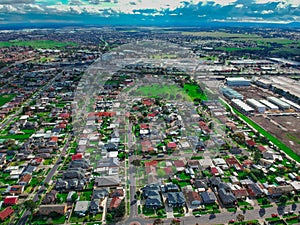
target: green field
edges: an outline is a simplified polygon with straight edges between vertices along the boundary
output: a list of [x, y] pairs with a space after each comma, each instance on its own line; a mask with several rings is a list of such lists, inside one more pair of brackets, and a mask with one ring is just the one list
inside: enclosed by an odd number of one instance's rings
[[37, 40], [27, 41], [11, 40], [13, 41], [8, 41], [0, 42], [0, 47], [4, 47], [19, 46], [30, 46], [34, 48], [48, 48], [46, 49], [53, 48], [60, 48], [68, 46], [76, 46], [77, 44], [73, 42], [61, 42], [50, 40]]
[[228, 52], [241, 51], [254, 51], [263, 50], [262, 48], [258, 47], [248, 47], [244, 48], [230, 47], [219, 47], [217, 48], [216, 49], [216, 50], [220, 50]]
[[6, 94], [4, 95], [0, 95], [0, 108], [2, 106], [13, 99], [16, 95], [17, 94]]
[[155, 97], [160, 96], [164, 98], [169, 100], [173, 100], [177, 99], [177, 100], [181, 99], [183, 101], [190, 101], [192, 100], [187, 93], [184, 92], [181, 88], [177, 86], [172, 84], [170, 85], [166, 85], [152, 84], [154, 85], [140, 86], [134, 93], [134, 95], [150, 97]]
[[184, 90], [185, 90], [192, 100], [198, 99], [203, 100], [207, 100], [207, 96], [205, 94], [198, 85], [194, 84], [185, 84], [184, 86]]

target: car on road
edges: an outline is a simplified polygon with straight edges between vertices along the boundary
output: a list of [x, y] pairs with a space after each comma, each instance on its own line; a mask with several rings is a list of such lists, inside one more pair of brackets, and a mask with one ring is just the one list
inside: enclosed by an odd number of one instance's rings
[[195, 214], [195, 217], [201, 217], [201, 214]]
[[284, 212], [283, 215], [285, 216], [289, 214], [289, 212]]
[[236, 220], [233, 219], [229, 220], [229, 223], [234, 223], [235, 221]]
[[175, 218], [171, 221], [176, 222], [180, 222], [182, 221], [178, 218]]
[[277, 215], [279, 214], [274, 213], [270, 215], [274, 218], [279, 216]]
[[135, 199], [131, 202], [131, 206], [132, 205], [136, 204], [137, 200]]

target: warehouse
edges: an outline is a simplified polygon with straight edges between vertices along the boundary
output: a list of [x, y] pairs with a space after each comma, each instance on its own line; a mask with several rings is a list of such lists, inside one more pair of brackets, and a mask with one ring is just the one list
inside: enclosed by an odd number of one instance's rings
[[222, 87], [221, 90], [222, 94], [229, 99], [241, 99], [241, 100], [243, 99], [243, 95], [242, 95], [236, 91], [228, 87]]
[[297, 104], [293, 102], [282, 97], [282, 98], [279, 99], [285, 102], [297, 110], [299, 110], [300, 112], [300, 105]]
[[232, 78], [226, 78], [226, 84], [229, 86], [250, 86], [250, 80], [248, 80], [242, 77], [236, 77]]
[[279, 109], [278, 106], [275, 105], [268, 101], [264, 99], [263, 100], [259, 100], [259, 102], [260, 102], [266, 106], [271, 110], [278, 110]]
[[269, 97], [266, 99], [271, 102], [278, 106], [280, 107], [278, 108], [285, 110], [290, 108], [290, 105], [275, 97]]
[[253, 107], [260, 113], [264, 113], [266, 109], [266, 106], [261, 103], [258, 101], [254, 99], [247, 99], [246, 101], [249, 105]]
[[254, 109], [239, 99], [232, 99], [232, 102], [234, 106], [242, 112], [246, 114], [249, 114], [254, 112]]

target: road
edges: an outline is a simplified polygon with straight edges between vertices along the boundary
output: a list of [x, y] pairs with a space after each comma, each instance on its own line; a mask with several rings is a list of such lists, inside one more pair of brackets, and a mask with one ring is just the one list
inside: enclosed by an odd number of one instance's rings
[[[271, 214], [275, 213], [282, 216], [284, 212], [292, 210], [297, 214], [300, 209], [300, 203], [296, 204], [287, 206], [284, 208], [276, 206], [264, 209], [256, 209], [244, 211], [244, 212], [239, 210], [235, 213], [230, 212], [226, 212], [212, 215], [210, 214], [203, 215], [200, 217], [189, 216], [180, 218], [181, 222], [180, 225], [193, 225], [197, 223], [200, 225], [217, 224], [221, 224], [228, 223], [231, 219], [236, 220], [237, 215], [240, 214], [244, 215], [245, 221], [250, 220], [261, 220], [265, 218], [269, 218], [272, 217]], [[116, 225], [128, 225], [134, 222], [138, 222], [143, 225], [144, 224], [152, 224], [155, 219], [150, 219], [138, 217], [134, 218], [129, 218], [124, 222], [120, 222]], [[164, 223], [169, 225], [173, 219], [163, 219]]]

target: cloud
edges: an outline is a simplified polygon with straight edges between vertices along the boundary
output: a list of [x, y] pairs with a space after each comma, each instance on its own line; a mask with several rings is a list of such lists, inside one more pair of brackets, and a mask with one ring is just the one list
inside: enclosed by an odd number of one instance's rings
[[0, 0], [0, 12], [6, 14], [2, 17], [4, 21], [11, 22], [12, 18], [25, 21], [29, 20], [33, 21], [32, 17], [45, 18], [49, 21], [55, 21], [57, 17], [70, 18], [74, 21], [80, 21], [87, 20], [87, 22], [100, 20], [102, 18], [125, 18], [129, 20], [125, 21], [121, 21], [122, 23], [141, 20], [158, 20], [172, 21], [176, 24], [177, 21], [190, 21], [194, 23], [204, 21], [254, 21], [258, 20], [265, 21], [299, 21], [300, 16], [300, 0], [203, 0], [110, 0], [17, 0]]
[[0, 0], [0, 4], [7, 4], [11, 5], [14, 4], [12, 5], [17, 4], [26, 4], [35, 3], [35, 0]]

